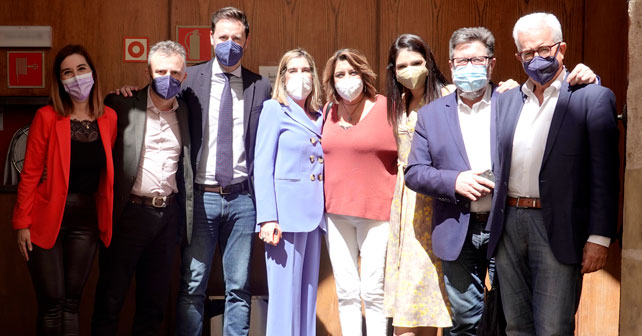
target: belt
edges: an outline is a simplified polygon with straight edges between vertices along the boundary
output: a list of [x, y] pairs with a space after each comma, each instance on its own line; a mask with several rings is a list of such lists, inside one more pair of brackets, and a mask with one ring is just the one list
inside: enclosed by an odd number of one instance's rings
[[473, 220], [480, 223], [487, 223], [489, 216], [489, 212], [482, 212], [478, 213], [474, 212], [471, 212], [470, 215], [471, 220]]
[[511, 196], [507, 197], [507, 205], [519, 208], [529, 208], [540, 209], [541, 207], [541, 203], [539, 198], [516, 197], [509, 197]]
[[224, 195], [235, 193], [243, 193], [249, 191], [248, 183], [247, 180], [245, 181], [234, 184], [229, 185], [225, 187], [209, 185], [199, 184], [195, 184], [195, 189], [206, 192], [214, 192], [219, 194]]
[[150, 206], [156, 208], [164, 208], [173, 203], [175, 199], [174, 194], [171, 194], [167, 196], [161, 196], [147, 197], [130, 194], [129, 201], [134, 204], [146, 206]]

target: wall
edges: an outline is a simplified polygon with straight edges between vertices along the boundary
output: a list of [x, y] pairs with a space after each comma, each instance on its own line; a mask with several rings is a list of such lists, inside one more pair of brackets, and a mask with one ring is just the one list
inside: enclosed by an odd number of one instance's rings
[[642, 49], [642, 1], [638, 0], [629, 0], [629, 9], [630, 26], [629, 35], [629, 53], [628, 98], [627, 102], [628, 110], [628, 130], [626, 140], [626, 157], [627, 161], [624, 191], [624, 233], [622, 259], [622, 292], [627, 294], [622, 296], [621, 308], [620, 331], [622, 336], [633, 336], [642, 335], [642, 325], [640, 321], [642, 314], [642, 292], [639, 285], [642, 281], [642, 206], [642, 192], [640, 188], [642, 184], [642, 66], [639, 62]]
[[[399, 33], [415, 33], [425, 38], [432, 47], [439, 66], [449, 79], [447, 41], [455, 29], [466, 26], [485, 26], [494, 32], [497, 41], [496, 50], [497, 65], [493, 77], [496, 81], [513, 78], [521, 82], [527, 78], [514, 56], [515, 46], [511, 34], [512, 26], [518, 17], [528, 12], [545, 11], [553, 12], [561, 21], [568, 48], [565, 62], [570, 68], [579, 62], [587, 63], [601, 75], [602, 83], [616, 93], [619, 112], [626, 98], [627, 52], [627, 32], [626, 1], [572, 0], [429, 0], [325, 0], [247, 0], [243, 1], [201, 0], [139, 0], [84, 1], [78, 0], [3, 0], [0, 4], [0, 21], [4, 25], [49, 25], [53, 27], [53, 48], [46, 50], [45, 68], [48, 72], [56, 51], [65, 44], [78, 43], [86, 46], [93, 58], [100, 75], [104, 91], [110, 91], [124, 84], [145, 85], [145, 63], [122, 63], [123, 36], [148, 36], [151, 45], [156, 41], [175, 38], [175, 25], [209, 25], [210, 13], [223, 6], [236, 6], [246, 11], [251, 25], [250, 39], [243, 65], [257, 72], [259, 65], [276, 65], [284, 51], [296, 47], [303, 47], [313, 55], [320, 70], [334, 50], [346, 47], [362, 49], [379, 76], [379, 88], [383, 89], [388, 48]], [[620, 248], [616, 244], [612, 249], [608, 269], [585, 277], [584, 292], [578, 315], [578, 335], [616, 335], [619, 310]], [[30, 328], [35, 312], [33, 294], [24, 264], [20, 262], [10, 230], [1, 230], [2, 271], [11, 271], [18, 278], [9, 283], [0, 276], [0, 302], [15, 302], [10, 306], [0, 307], [0, 327], [25, 332]], [[320, 334], [338, 334], [338, 318], [330, 267], [325, 258], [322, 264], [318, 310]], [[0, 49], [0, 96], [47, 96], [48, 89], [6, 89], [6, 49]], [[5, 112], [5, 130], [0, 131], [0, 161], [13, 132], [31, 117], [26, 112]], [[255, 264], [258, 269], [252, 285], [260, 294], [266, 290], [262, 279], [262, 252], [259, 243], [255, 250]], [[0, 207], [0, 217], [7, 226], [11, 206]], [[213, 292], [220, 292], [220, 279], [215, 279], [210, 286]], [[93, 272], [86, 292], [88, 297], [95, 277]], [[171, 310], [167, 330], [173, 327], [173, 314]], [[85, 317], [89, 316], [91, 304], [85, 303]], [[125, 315], [132, 315], [131, 299]], [[627, 178], [638, 176], [628, 169]], [[126, 317], [122, 324], [127, 324], [131, 319]], [[637, 1], [631, 1], [631, 9]]]

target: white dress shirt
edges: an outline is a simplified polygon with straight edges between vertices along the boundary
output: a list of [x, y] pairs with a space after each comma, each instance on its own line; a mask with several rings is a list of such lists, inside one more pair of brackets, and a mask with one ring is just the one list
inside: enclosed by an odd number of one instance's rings
[[178, 163], [181, 152], [181, 145], [179, 125], [176, 111], [178, 104], [175, 98], [170, 111], [160, 111], [153, 103], [151, 98], [150, 87], [148, 91], [144, 142], [136, 178], [131, 193], [143, 197], [167, 196], [178, 191], [176, 180], [176, 174], [178, 167]]
[[[473, 171], [483, 171], [491, 168], [490, 128], [491, 122], [491, 100], [492, 86], [488, 85], [483, 96], [482, 100], [472, 105], [472, 108], [467, 105], [457, 95], [458, 108], [457, 108], [461, 132], [462, 134], [468, 160]], [[489, 212], [491, 208], [491, 204], [492, 196], [489, 194], [475, 201], [471, 201], [470, 212]]]
[[[541, 106], [534, 92], [534, 83], [529, 79], [522, 87], [522, 91], [527, 97], [524, 103], [514, 134], [511, 164], [508, 185], [508, 195], [512, 197], [525, 197], [540, 198], [539, 183], [539, 175], [552, 119], [559, 96], [561, 86], [566, 74], [565, 68], [549, 87], [545, 89]], [[588, 241], [608, 247], [610, 243], [610, 238], [591, 234]]]
[[[224, 72], [217, 61], [214, 61], [212, 65], [212, 71], [210, 97], [209, 103], [208, 122], [205, 126], [203, 134], [203, 141], [197, 159], [195, 182], [199, 184], [219, 185], [215, 178], [216, 162], [218, 124], [218, 120], [222, 91], [225, 85]], [[238, 183], [247, 179], [247, 171], [245, 147], [244, 110], [242, 73], [240, 65], [231, 73], [230, 82], [233, 105], [233, 139], [232, 158], [222, 158], [225, 160], [233, 160], [233, 175], [232, 184]]]

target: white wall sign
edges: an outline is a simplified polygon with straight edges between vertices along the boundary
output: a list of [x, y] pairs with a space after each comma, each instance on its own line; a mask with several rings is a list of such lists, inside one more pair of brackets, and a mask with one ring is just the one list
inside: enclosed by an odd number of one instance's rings
[[52, 30], [51, 26], [0, 26], [0, 47], [52, 47]]

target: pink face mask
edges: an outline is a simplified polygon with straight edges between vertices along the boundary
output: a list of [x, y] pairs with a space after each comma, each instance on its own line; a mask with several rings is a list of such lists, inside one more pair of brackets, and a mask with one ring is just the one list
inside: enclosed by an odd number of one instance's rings
[[88, 73], [84, 74], [63, 80], [62, 79], [62, 83], [66, 92], [71, 96], [74, 101], [80, 102], [84, 102], [88, 97], [91, 92], [94, 82], [92, 72]]

